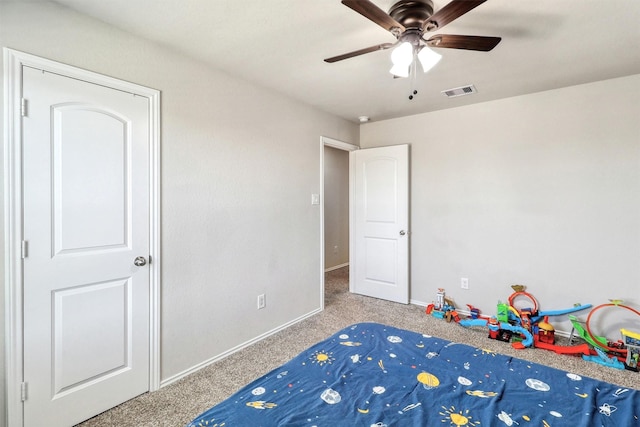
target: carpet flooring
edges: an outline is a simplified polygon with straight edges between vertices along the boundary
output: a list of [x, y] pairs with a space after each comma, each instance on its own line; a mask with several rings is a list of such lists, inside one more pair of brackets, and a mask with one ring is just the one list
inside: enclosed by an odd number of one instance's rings
[[325, 310], [288, 328], [155, 392], [144, 394], [80, 424], [81, 427], [127, 426], [146, 426], [177, 427], [185, 425], [202, 412], [225, 399], [246, 384], [276, 368], [315, 343], [352, 324], [362, 322], [376, 322], [440, 337], [452, 341], [490, 350], [616, 384], [628, 388], [639, 388], [640, 373], [613, 369], [583, 360], [579, 357], [560, 355], [540, 349], [515, 350], [508, 344], [487, 338], [487, 330], [483, 328], [467, 328], [425, 315], [423, 308], [415, 305], [404, 305], [348, 293], [348, 266], [325, 274]]

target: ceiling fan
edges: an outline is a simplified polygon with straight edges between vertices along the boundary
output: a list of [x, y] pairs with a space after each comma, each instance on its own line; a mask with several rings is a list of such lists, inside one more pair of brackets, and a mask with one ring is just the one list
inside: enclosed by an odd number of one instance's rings
[[440, 55], [428, 48], [443, 48], [462, 49], [480, 51], [490, 51], [501, 41], [501, 37], [437, 34], [425, 40], [424, 34], [430, 32], [439, 30], [449, 23], [475, 8], [487, 0], [453, 0], [439, 10], [434, 13], [433, 0], [401, 0], [392, 5], [388, 14], [368, 0], [342, 0], [343, 4], [362, 15], [391, 33], [398, 40], [394, 43], [384, 43], [325, 59], [325, 62], [332, 63], [357, 56], [398, 46], [392, 53], [392, 61], [394, 65], [390, 72], [396, 77], [408, 77], [411, 64], [416, 64], [415, 57], [419, 60], [425, 73], [439, 61]]

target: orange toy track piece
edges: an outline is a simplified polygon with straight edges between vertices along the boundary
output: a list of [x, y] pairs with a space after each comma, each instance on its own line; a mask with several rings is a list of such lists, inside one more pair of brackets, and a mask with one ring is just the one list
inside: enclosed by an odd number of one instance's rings
[[536, 341], [533, 347], [553, 351], [559, 354], [570, 354], [577, 355], [579, 354], [590, 355], [591, 353], [590, 349], [588, 344], [584, 343], [579, 345], [571, 346], [560, 346], [539, 341]]
[[[640, 311], [628, 306], [620, 304], [621, 300], [614, 300], [614, 302], [600, 305], [594, 308], [589, 314], [586, 321], [585, 328], [586, 331], [589, 336], [594, 342], [598, 342], [596, 338], [592, 333], [589, 326], [590, 321], [593, 314], [598, 310], [602, 308], [609, 307], [618, 307], [626, 309], [640, 316]], [[620, 354], [626, 356], [628, 350], [607, 346], [599, 342], [599, 346], [608, 351]]]
[[508, 301], [510, 306], [515, 308], [514, 301], [518, 296], [524, 296], [528, 298], [533, 302], [534, 306], [532, 312], [533, 315], [536, 315], [538, 312], [538, 304], [536, 299], [530, 293], [523, 291], [519, 291], [515, 292], [509, 296]]

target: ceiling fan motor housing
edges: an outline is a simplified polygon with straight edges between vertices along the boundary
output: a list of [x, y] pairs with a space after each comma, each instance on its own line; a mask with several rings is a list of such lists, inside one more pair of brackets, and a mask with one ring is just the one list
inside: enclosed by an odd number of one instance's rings
[[434, 8], [432, 0], [400, 0], [391, 7], [388, 13], [391, 17], [408, 29], [422, 29], [425, 22], [434, 14]]

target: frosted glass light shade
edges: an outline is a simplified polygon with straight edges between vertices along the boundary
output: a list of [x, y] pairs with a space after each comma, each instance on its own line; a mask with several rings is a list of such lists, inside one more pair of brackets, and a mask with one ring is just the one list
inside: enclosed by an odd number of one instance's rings
[[401, 65], [405, 66], [409, 66], [413, 60], [413, 46], [408, 42], [403, 42], [391, 52], [391, 60], [394, 66]]
[[409, 68], [413, 60], [413, 46], [407, 42], [403, 42], [397, 47], [393, 50], [391, 54], [391, 58], [393, 65], [390, 71], [390, 73], [396, 76], [401, 77], [409, 77]]
[[394, 66], [390, 69], [390, 73], [398, 77], [403, 77], [405, 78], [409, 76], [409, 65], [399, 64], [397, 65], [392, 65]]
[[441, 55], [435, 52], [426, 46], [424, 46], [417, 55], [423, 69], [425, 73], [435, 66], [439, 62], [442, 57]]

